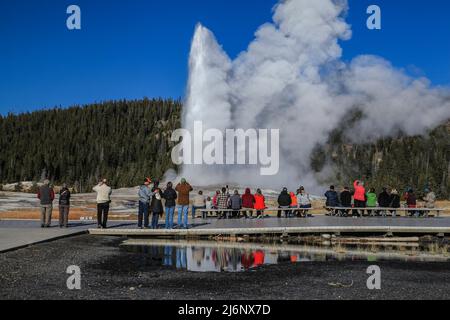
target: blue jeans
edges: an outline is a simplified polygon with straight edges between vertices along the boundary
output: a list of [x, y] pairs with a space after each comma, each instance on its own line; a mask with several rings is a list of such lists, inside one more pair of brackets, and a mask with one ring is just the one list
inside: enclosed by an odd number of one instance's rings
[[174, 219], [175, 207], [166, 207], [165, 210], [166, 217], [165, 220], [165, 228], [168, 229], [173, 229]]
[[192, 219], [195, 219], [195, 216], [196, 210], [202, 209], [206, 209], [206, 206], [196, 207], [198, 206], [192, 206]]
[[187, 261], [186, 248], [177, 248], [176, 251], [176, 265], [177, 269], [186, 269], [187, 267]]
[[[178, 227], [182, 227], [186, 229], [187, 229], [188, 225], [188, 217], [189, 205], [184, 205], [186, 206], [179, 205], [178, 208]], [[183, 222], [183, 218], [184, 216], [184, 220]]]
[[159, 217], [159, 213], [157, 213], [153, 212], [152, 219], [152, 223], [151, 225], [152, 229], [157, 229], [158, 227]]
[[[140, 201], [139, 202], [138, 221], [138, 227], [140, 228], [143, 226], [147, 228], [149, 225], [149, 207], [148, 203], [144, 203]], [[144, 221], [144, 226], [143, 224]]]

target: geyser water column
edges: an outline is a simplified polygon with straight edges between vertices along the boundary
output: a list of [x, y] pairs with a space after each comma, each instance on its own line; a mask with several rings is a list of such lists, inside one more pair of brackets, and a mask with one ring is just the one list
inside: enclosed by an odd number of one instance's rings
[[[231, 106], [229, 102], [230, 90], [227, 80], [229, 70], [231, 69], [231, 61], [217, 42], [213, 34], [206, 28], [200, 24], [197, 24], [191, 47], [189, 63], [189, 76], [187, 94], [183, 114], [183, 127], [189, 131], [194, 139], [194, 122], [201, 122], [203, 126], [203, 130], [213, 129], [224, 130], [231, 127]], [[220, 166], [212, 166], [200, 164], [194, 164], [190, 165], [184, 165], [182, 169], [182, 175], [189, 179], [193, 183], [199, 185], [206, 185], [223, 183], [225, 178], [223, 170]], [[199, 151], [194, 149], [194, 145], [192, 145], [192, 154]]]

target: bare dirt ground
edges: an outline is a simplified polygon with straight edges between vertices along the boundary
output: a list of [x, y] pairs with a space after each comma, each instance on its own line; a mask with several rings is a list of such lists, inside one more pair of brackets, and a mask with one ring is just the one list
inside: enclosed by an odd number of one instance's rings
[[[351, 261], [333, 262], [318, 262], [265, 266], [252, 272], [234, 273], [199, 273], [177, 270], [172, 267], [162, 267], [161, 260], [153, 260], [149, 254], [123, 251], [117, 246], [123, 239], [106, 237], [80, 236], [31, 247], [0, 255], [0, 299], [40, 299], [44, 300], [65, 299], [87, 299], [186, 300], [204, 299], [239, 300], [253, 299], [264, 300], [290, 300], [307, 299], [348, 300], [363, 299], [400, 300], [404, 299], [421, 300], [450, 298], [450, 263], [400, 262], [376, 262], [381, 269], [382, 283], [382, 290], [367, 290], [367, 268], [372, 263]], [[66, 282], [69, 276], [66, 272], [67, 266], [76, 265], [81, 268], [81, 290], [71, 291], [67, 289]]]

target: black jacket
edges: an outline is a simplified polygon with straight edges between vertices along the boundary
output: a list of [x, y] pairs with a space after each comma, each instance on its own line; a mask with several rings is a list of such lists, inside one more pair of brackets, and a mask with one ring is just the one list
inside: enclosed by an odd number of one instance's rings
[[160, 191], [159, 193], [161, 196], [161, 200], [158, 200], [156, 197], [156, 192], [153, 196], [151, 202], [150, 209], [151, 207], [151, 212], [161, 214], [164, 212], [164, 208], [162, 202], [162, 194]]
[[61, 188], [59, 199], [59, 205], [68, 206], [70, 205], [70, 200], [71, 194], [68, 188], [63, 188], [62, 190]]
[[339, 205], [339, 196], [337, 192], [332, 190], [330, 190], [325, 193], [326, 201], [326, 206], [329, 207], [338, 207]]
[[379, 194], [378, 199], [379, 206], [383, 208], [389, 207], [391, 202], [391, 196], [385, 191], [383, 191], [383, 192]]
[[168, 207], [175, 207], [176, 205], [177, 194], [175, 190], [172, 188], [168, 189], [166, 189], [162, 195], [162, 196], [166, 201], [165, 206]]
[[352, 201], [352, 195], [350, 191], [343, 191], [340, 195], [340, 202], [342, 206], [342, 207], [349, 208], [351, 207]]
[[401, 200], [399, 195], [391, 195], [390, 198], [390, 202], [389, 207], [394, 208], [400, 208], [401, 204], [400, 203]]
[[278, 202], [279, 206], [290, 206], [292, 202], [291, 196], [286, 192], [282, 192], [279, 196], [278, 198]]

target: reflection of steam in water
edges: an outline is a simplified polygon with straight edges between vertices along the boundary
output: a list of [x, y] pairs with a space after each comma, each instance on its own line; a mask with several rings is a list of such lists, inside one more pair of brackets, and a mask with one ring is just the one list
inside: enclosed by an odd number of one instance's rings
[[122, 247], [129, 251], [143, 253], [152, 260], [161, 261], [163, 266], [195, 272], [239, 272], [253, 270], [266, 265], [293, 263], [339, 261], [366, 261], [373, 262], [381, 260], [394, 260], [406, 262], [413, 261], [437, 261], [446, 262], [450, 259], [448, 253], [448, 246], [434, 243], [421, 246], [417, 244], [409, 246], [396, 246], [381, 247], [377, 245], [351, 245], [345, 246], [341, 244], [329, 248], [294, 245], [273, 245], [245, 243], [237, 244], [202, 241], [191, 242], [185, 241], [139, 240], [128, 240], [123, 243]]

